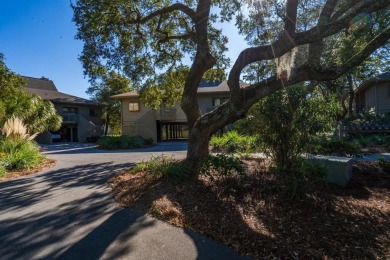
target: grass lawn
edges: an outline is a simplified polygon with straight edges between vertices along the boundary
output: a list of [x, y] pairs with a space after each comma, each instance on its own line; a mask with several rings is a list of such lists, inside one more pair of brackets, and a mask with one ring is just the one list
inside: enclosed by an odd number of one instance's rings
[[56, 163], [56, 161], [52, 159], [49, 159], [45, 158], [40, 165], [40, 166], [29, 170], [17, 171], [9, 171], [4, 177], [0, 177], [0, 182], [11, 180], [19, 177], [22, 176], [33, 174], [44, 170], [53, 167]]
[[291, 200], [282, 195], [281, 189], [275, 176], [266, 172], [264, 162], [246, 161], [250, 177], [244, 184], [238, 185], [235, 179], [231, 180], [223, 187], [212, 182], [204, 176], [182, 184], [166, 177], [152, 177], [144, 173], [130, 174], [126, 173], [116, 176], [109, 181], [116, 201], [121, 206], [144, 210], [153, 216], [176, 226], [189, 228], [221, 242], [227, 245], [243, 255], [249, 255], [260, 259], [275, 258], [287, 258], [300, 259], [315, 258], [324, 259], [331, 258], [354, 259], [390, 259], [390, 171], [383, 171], [376, 162], [355, 163], [353, 170], [353, 181], [345, 188], [323, 184], [319, 184], [309, 190], [305, 199]]

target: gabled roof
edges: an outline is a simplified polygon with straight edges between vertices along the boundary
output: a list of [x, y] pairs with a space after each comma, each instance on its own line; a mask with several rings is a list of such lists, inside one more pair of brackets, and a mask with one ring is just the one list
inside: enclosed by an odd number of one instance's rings
[[[221, 93], [228, 93], [230, 92], [229, 88], [227, 84], [227, 81], [224, 81], [219, 84], [220, 85], [209, 87], [199, 87], [197, 91], [198, 94], [202, 94]], [[112, 98], [122, 99], [127, 98], [138, 97], [139, 95], [138, 91], [135, 90], [135, 91], [128, 92], [117, 95], [112, 96]], [[246, 87], [247, 85], [248, 84], [241, 83], [241, 87]]]
[[128, 92], [127, 92], [120, 94], [111, 96], [111, 98], [115, 98], [119, 99], [133, 97], [137, 97], [139, 96], [139, 92], [136, 90]]
[[390, 82], [390, 72], [386, 72], [382, 74], [381, 74], [366, 81], [361, 84], [355, 91], [355, 93], [357, 93], [361, 92], [365, 90], [371, 86], [375, 84], [377, 84], [383, 82]]
[[48, 79], [49, 78], [42, 77], [38, 79], [39, 78], [28, 77], [24, 77], [27, 81], [26, 87], [31, 88], [45, 90], [57, 91], [57, 89], [53, 81]]
[[62, 103], [80, 105], [102, 106], [102, 104], [89, 100], [71, 95], [65, 93], [59, 92], [53, 82], [53, 81], [43, 77], [39, 79], [30, 77], [23, 77], [27, 79], [27, 83], [24, 90], [28, 93], [36, 95], [40, 97], [45, 100], [48, 100], [54, 103]]

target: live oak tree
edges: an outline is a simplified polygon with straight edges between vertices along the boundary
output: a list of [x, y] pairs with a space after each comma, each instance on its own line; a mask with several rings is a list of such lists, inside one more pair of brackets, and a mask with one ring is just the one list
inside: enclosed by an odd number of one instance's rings
[[[80, 58], [83, 64], [86, 75], [93, 78], [103, 68], [117, 69], [129, 77], [136, 88], [155, 88], [164, 76], [167, 81], [172, 77], [166, 76], [175, 72], [183, 63], [186, 57], [190, 56], [191, 64], [184, 77], [181, 99], [181, 106], [187, 117], [190, 131], [187, 161], [190, 165], [197, 166], [200, 160], [208, 154], [208, 145], [211, 135], [226, 125], [242, 118], [251, 106], [261, 99], [283, 88], [299, 83], [309, 81], [321, 82], [335, 79], [351, 70], [362, 62], [380, 47], [389, 44], [390, 29], [388, 16], [382, 14], [389, 12], [390, 0], [276, 0], [272, 1], [260, 0], [230, 0], [175, 0], [134, 1], [126, 0], [78, 0], [72, 5], [74, 10], [74, 20], [78, 28], [77, 38], [84, 41], [84, 48]], [[197, 100], [197, 89], [205, 73], [212, 68], [228, 69], [228, 84], [230, 91], [230, 99], [213, 111], [202, 115]], [[218, 22], [228, 22], [234, 19], [239, 30], [246, 38], [251, 47], [243, 49], [237, 59], [230, 64], [230, 59], [226, 55], [228, 37], [216, 27]], [[353, 48], [340, 59], [334, 60], [328, 58], [333, 46], [344, 38], [339, 36], [347, 31], [358, 31], [367, 33], [353, 34]], [[260, 77], [253, 77], [250, 85], [244, 88], [240, 88], [240, 81], [247, 69], [253, 66], [264, 66], [266, 73]], [[161, 87], [172, 85], [163, 83]], [[275, 64], [275, 68], [270, 63]]]

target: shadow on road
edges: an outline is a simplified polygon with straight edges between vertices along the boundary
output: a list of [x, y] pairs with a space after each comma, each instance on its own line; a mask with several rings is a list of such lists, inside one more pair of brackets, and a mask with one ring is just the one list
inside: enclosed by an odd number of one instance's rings
[[134, 166], [133, 163], [122, 164], [104, 163], [95, 164], [77, 165], [73, 167], [60, 169], [51, 171], [46, 174], [36, 176], [32, 176], [28, 178], [18, 179], [0, 183], [0, 211], [5, 210], [9, 212], [13, 210], [21, 209], [39, 202], [44, 202], [57, 196], [63, 196], [58, 194], [66, 193], [69, 189], [82, 187], [85, 188], [106, 188], [107, 186], [106, 181], [112, 176], [127, 168]]
[[135, 152], [139, 153], [162, 152], [186, 151], [188, 147], [188, 143], [183, 141], [179, 142], [166, 142], [158, 143], [154, 146], [146, 148], [138, 149], [125, 149], [113, 150], [99, 149], [96, 144], [74, 143], [65, 143], [46, 145], [41, 145], [41, 148], [44, 154], [97, 154], [108, 153], [112, 154], [119, 153], [135, 153]]

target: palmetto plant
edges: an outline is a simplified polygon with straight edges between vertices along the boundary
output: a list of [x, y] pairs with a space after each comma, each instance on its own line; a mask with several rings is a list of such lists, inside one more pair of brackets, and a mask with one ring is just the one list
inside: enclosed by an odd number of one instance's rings
[[36, 133], [41, 133], [47, 130], [57, 130], [61, 127], [62, 120], [61, 116], [58, 115], [54, 106], [50, 101], [42, 100], [39, 96], [32, 95], [30, 102], [28, 111], [24, 111], [22, 117], [27, 127], [29, 132]]

